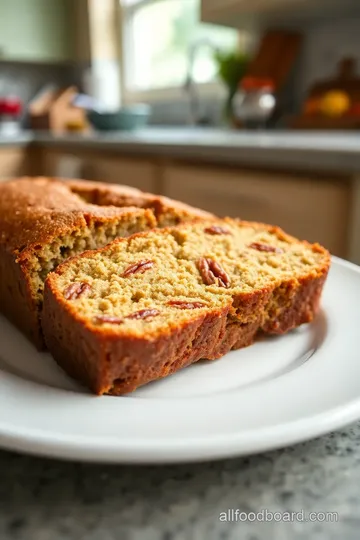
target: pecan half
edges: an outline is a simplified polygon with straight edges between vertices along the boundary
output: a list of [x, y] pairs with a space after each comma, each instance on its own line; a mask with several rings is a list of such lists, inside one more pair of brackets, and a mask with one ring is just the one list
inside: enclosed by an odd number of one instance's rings
[[285, 251], [280, 248], [261, 243], [255, 242], [253, 242], [253, 243], [249, 245], [249, 247], [257, 250], [263, 252], [268, 252], [281, 253], [285, 253], [283, 252]]
[[212, 259], [208, 258], [201, 258], [198, 262], [198, 268], [204, 283], [207, 285], [216, 284], [220, 287], [228, 288], [230, 285], [230, 279], [228, 275], [219, 263]]
[[170, 300], [170, 301], [166, 303], [170, 306], [180, 309], [199, 309], [203, 307], [206, 307], [206, 304], [201, 302], [190, 302], [178, 300]]
[[75, 282], [67, 287], [64, 292], [64, 295], [65, 299], [70, 300], [78, 299], [81, 296], [88, 293], [91, 289], [90, 285], [88, 283], [80, 282]]
[[106, 323], [115, 324], [119, 324], [123, 323], [123, 318], [118, 317], [114, 316], [106, 315], [95, 316], [95, 321], [99, 323]]
[[129, 319], [145, 319], [159, 315], [160, 312], [156, 309], [142, 309], [127, 316], [126, 318]]
[[232, 233], [227, 229], [220, 226], [213, 225], [204, 229], [204, 232], [213, 235], [231, 235]]
[[140, 261], [134, 264], [129, 266], [121, 275], [121, 277], [127, 277], [130, 275], [139, 273], [143, 273], [147, 270], [148, 270], [154, 266], [154, 262], [150, 260], [143, 260], [145, 261]]
[[99, 323], [121, 324], [124, 323], [125, 319], [146, 319], [157, 315], [161, 312], [155, 309], [144, 309], [133, 313], [123, 318], [115, 316], [105, 315], [100, 315], [95, 317], [95, 321]]

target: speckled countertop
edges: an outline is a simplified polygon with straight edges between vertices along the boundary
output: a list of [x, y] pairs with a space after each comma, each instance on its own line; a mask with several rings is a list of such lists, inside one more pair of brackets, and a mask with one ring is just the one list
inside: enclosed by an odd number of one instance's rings
[[11, 139], [0, 136], [0, 146], [33, 144], [51, 147], [71, 147], [73, 151], [77, 148], [139, 155], [158, 156], [201, 161], [261, 167], [294, 168], [301, 170], [323, 170], [341, 173], [360, 173], [360, 132], [297, 132], [291, 131], [253, 132], [235, 131], [224, 129], [180, 127], [157, 128], [151, 127], [134, 132], [98, 133], [87, 135], [76, 135], [54, 136], [50, 134], [25, 132]]
[[10, 136], [7, 136], [0, 134], [0, 149], [3, 147], [15, 146], [19, 147], [28, 145], [34, 141], [35, 137], [33, 133], [28, 131], [23, 131], [18, 134]]
[[[284, 450], [271, 452], [257, 456], [203, 464], [158, 467], [108, 466], [68, 463], [41, 459], [0, 452], [0, 540], [264, 540], [358, 540], [360, 532], [360, 422], [334, 434]], [[307, 516], [309, 512], [338, 512], [338, 520], [318, 522], [286, 521], [250, 522], [220, 521], [220, 513], [236, 508], [243, 512], [305, 512], [299, 516]]]

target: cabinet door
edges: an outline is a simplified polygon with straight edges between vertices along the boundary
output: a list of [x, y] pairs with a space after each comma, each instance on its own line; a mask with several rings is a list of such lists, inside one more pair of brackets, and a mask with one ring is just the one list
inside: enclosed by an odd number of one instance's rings
[[72, 47], [71, 0], [0, 0], [0, 57], [11, 60], [36, 61], [59, 61], [71, 59]]
[[249, 17], [250, 17], [259, 12], [268, 10], [275, 6], [277, 7], [282, 4], [286, 4], [286, 0], [201, 0], [201, 19], [206, 22], [224, 24], [228, 26], [239, 27], [247, 26]]
[[300, 238], [323, 244], [335, 254], [345, 257], [347, 252], [347, 229], [350, 193], [350, 187], [345, 181], [327, 180], [291, 175], [281, 175], [217, 169], [200, 167], [176, 166], [167, 168], [164, 177], [165, 195], [205, 209], [221, 216], [239, 217], [243, 219], [257, 221], [279, 225], [287, 232]]
[[84, 178], [83, 172], [84, 168], [84, 160], [83, 158], [65, 151], [61, 151], [49, 149], [44, 149], [41, 156], [42, 168], [42, 174], [46, 176], [65, 178]]
[[103, 157], [99, 155], [93, 158], [84, 158], [83, 177], [90, 180], [102, 181], [107, 182], [126, 185], [137, 188], [143, 191], [152, 192], [156, 191], [156, 174], [157, 170], [155, 165], [150, 162], [127, 158], [115, 158]]
[[27, 157], [26, 148], [10, 147], [4, 147], [0, 149], [0, 181], [28, 174], [27, 167], [28, 162]]
[[119, 158], [105, 157], [101, 154], [97, 155], [93, 155], [86, 153], [73, 153], [65, 151], [46, 149], [43, 154], [44, 175], [68, 178], [78, 178], [126, 185], [137, 188], [143, 191], [152, 192], [157, 192], [157, 183], [158, 169], [156, 165], [151, 162], [144, 160], [137, 160], [123, 157]]
[[342, 2], [338, 0], [201, 0], [201, 20], [208, 23], [219, 24], [239, 29], [247, 29], [252, 33], [257, 30], [266, 27], [290, 28], [295, 22], [296, 28], [301, 18], [304, 26], [307, 22], [312, 23], [323, 18], [325, 12], [335, 22], [337, 17], [353, 16], [355, 8], [358, 4], [358, 0], [346, 0]]

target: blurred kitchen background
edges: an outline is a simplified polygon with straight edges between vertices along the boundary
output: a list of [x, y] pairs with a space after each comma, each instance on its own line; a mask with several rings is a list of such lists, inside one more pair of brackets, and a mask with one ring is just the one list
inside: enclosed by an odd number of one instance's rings
[[0, 179], [26, 174], [84, 178], [124, 184], [176, 198], [216, 213], [278, 224], [294, 235], [324, 244], [335, 254], [360, 264], [360, 2], [355, 0], [141, 0], [0, 0]]

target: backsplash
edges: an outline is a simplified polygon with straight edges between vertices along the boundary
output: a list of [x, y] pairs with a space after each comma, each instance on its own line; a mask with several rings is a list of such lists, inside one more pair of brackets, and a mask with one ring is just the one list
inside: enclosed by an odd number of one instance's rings
[[[282, 98], [288, 112], [293, 113], [300, 108], [310, 86], [321, 79], [334, 77], [338, 63], [344, 56], [350, 56], [358, 59], [358, 71], [360, 75], [360, 15], [352, 18], [337, 19], [335, 25], [333, 20], [318, 21], [305, 27], [296, 28], [304, 34], [304, 42], [302, 52], [295, 66]], [[153, 108], [154, 112], [152, 123], [183, 123], [184, 119], [188, 113], [188, 103], [185, 99], [174, 102], [157, 102]], [[222, 109], [223, 105], [219, 98], [213, 99], [201, 99], [201, 89], [199, 94], [203, 109], [210, 115], [212, 123], [216, 125], [222, 122]]]
[[337, 64], [343, 57], [350, 56], [356, 58], [358, 62], [358, 71], [360, 75], [360, 15], [353, 18], [339, 19], [335, 21], [326, 21], [320, 22], [304, 29], [305, 37], [303, 51], [298, 66], [296, 74], [295, 97], [295, 103], [300, 104], [305, 96], [307, 91], [312, 84], [322, 79], [331, 78], [335, 76]]
[[79, 79], [78, 70], [74, 66], [61, 64], [57, 65], [43, 64], [0, 62], [0, 96], [7, 95], [16, 95], [26, 104], [45, 86], [49, 84], [54, 84], [60, 86], [66, 86], [74, 84], [79, 84]]
[[[150, 124], [155, 125], [182, 125], [188, 122], [190, 114], [190, 103], [188, 98], [184, 97], [185, 98], [172, 101], [161, 101], [152, 103], [152, 114]], [[205, 121], [211, 125], [216, 126], [222, 124], [223, 114], [223, 100], [218, 97], [214, 98], [202, 98], [201, 94], [201, 90], [199, 90], [199, 98], [200, 102], [199, 107], [199, 114]]]

